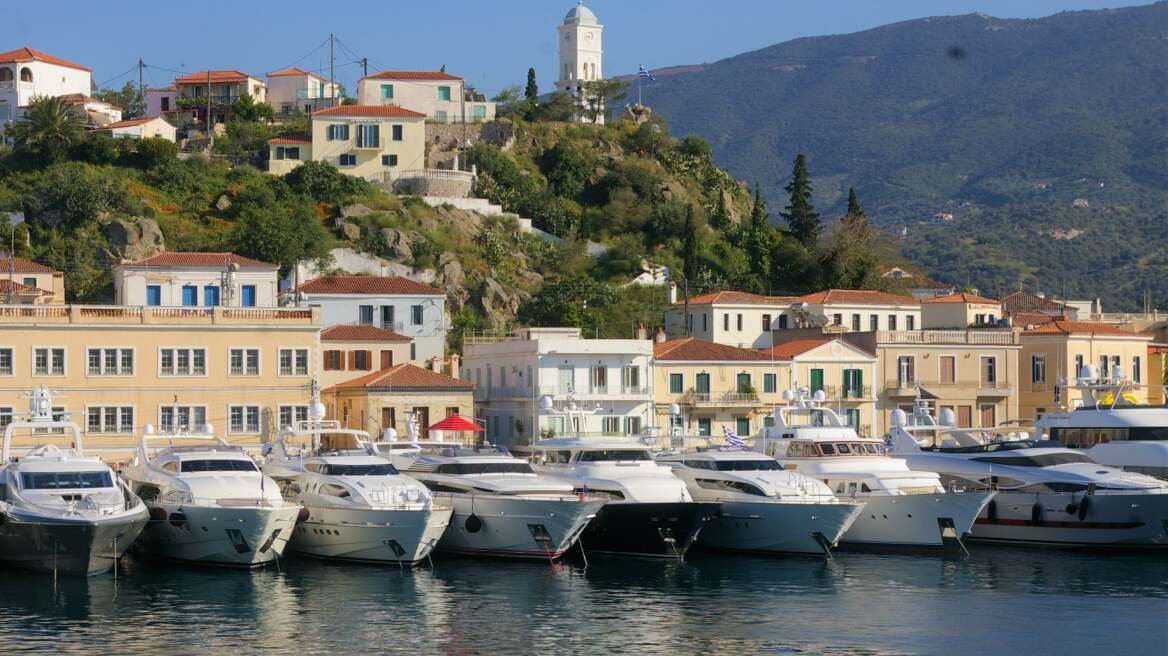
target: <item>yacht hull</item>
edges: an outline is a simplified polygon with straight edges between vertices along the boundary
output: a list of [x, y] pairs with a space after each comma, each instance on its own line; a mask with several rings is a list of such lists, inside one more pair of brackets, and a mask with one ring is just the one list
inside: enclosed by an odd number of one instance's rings
[[[991, 507], [987, 507], [978, 518], [971, 536], [974, 541], [1014, 545], [1078, 548], [1096, 547], [1168, 549], [1168, 494], [1092, 494], [1028, 493], [999, 491]], [[1080, 519], [1080, 508], [1085, 498], [1088, 506]]]
[[454, 508], [450, 526], [438, 544], [439, 550], [462, 554], [520, 558], [556, 559], [572, 547], [588, 524], [604, 506], [604, 500], [591, 500], [581, 501], [574, 497], [545, 499], [490, 495], [453, 495], [440, 497], [451, 500]]
[[449, 525], [452, 509], [448, 506], [426, 508], [428, 509], [342, 509], [310, 507], [308, 519], [297, 525], [289, 542], [289, 551], [310, 557], [378, 563], [412, 564], [426, 558], [436, 546]]
[[[866, 502], [864, 509], [842, 538], [840, 547], [850, 549], [895, 550], [961, 550], [960, 540], [971, 531], [977, 517], [994, 495], [992, 490], [887, 496], [867, 496], [860, 499]], [[951, 533], [945, 530], [951, 526]]]
[[259, 567], [271, 563], [282, 555], [292, 534], [300, 507], [295, 505], [276, 507], [230, 507], [157, 504], [151, 507], [161, 509], [167, 518], [152, 520], [142, 534], [136, 549], [145, 555], [164, 559], [211, 565], [242, 567]]
[[66, 575], [88, 576], [108, 572], [136, 540], [150, 518], [144, 505], [135, 510], [116, 517], [93, 520], [76, 517], [65, 518], [26, 512], [10, 507], [0, 510], [0, 560], [17, 567]]
[[864, 503], [723, 502], [722, 507], [701, 531], [697, 539], [697, 547], [778, 554], [821, 555], [827, 553], [853, 523], [864, 508]]
[[721, 503], [685, 502], [644, 503], [634, 502], [609, 502], [598, 512], [596, 517], [585, 529], [579, 540], [580, 547], [587, 553], [602, 553], [635, 556], [669, 558], [682, 558], [707, 523], [720, 507]]

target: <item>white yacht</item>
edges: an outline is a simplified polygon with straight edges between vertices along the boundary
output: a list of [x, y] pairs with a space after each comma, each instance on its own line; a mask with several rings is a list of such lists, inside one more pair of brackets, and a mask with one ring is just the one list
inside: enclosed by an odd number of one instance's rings
[[937, 472], [947, 484], [966, 488], [997, 489], [997, 494], [980, 515], [971, 535], [974, 540], [1006, 544], [1066, 547], [1119, 547], [1168, 548], [1168, 481], [1095, 463], [1086, 452], [1064, 448], [1056, 442], [1025, 440], [995, 441], [991, 435], [979, 429], [955, 429], [951, 410], [944, 409], [935, 421], [925, 401], [918, 401], [911, 418], [901, 410], [892, 411], [891, 450], [913, 468]]
[[155, 435], [151, 426], [147, 426], [134, 457], [120, 474], [149, 508], [152, 521], [141, 537], [137, 548], [150, 556], [206, 564], [252, 567], [268, 564], [281, 556], [296, 525], [300, 505], [284, 500], [275, 481], [263, 474], [241, 447], [231, 445], [213, 434], [209, 425], [203, 434]]
[[1067, 399], [1073, 406], [1046, 414], [1035, 421], [1036, 440], [1044, 436], [1069, 448], [1081, 449], [1095, 462], [1168, 480], [1168, 407], [1140, 405], [1132, 392], [1140, 386], [1124, 379], [1121, 371], [1115, 370], [1110, 380], [1101, 379], [1094, 365], [1085, 365], [1081, 370], [1075, 384], [1066, 388], [1066, 393], [1079, 392], [1080, 399]]
[[558, 559], [575, 544], [581, 533], [605, 503], [605, 497], [574, 494], [573, 484], [536, 474], [529, 463], [495, 447], [470, 448], [452, 441], [418, 439], [416, 425], [411, 419], [409, 440], [380, 442], [376, 445], [398, 469], [421, 481], [440, 499], [449, 499], [454, 509], [451, 525], [439, 542], [439, 549], [456, 553], [521, 558]]
[[[149, 519], [147, 508], [99, 457], [85, 457], [79, 427], [71, 421], [54, 419], [51, 414], [52, 400], [50, 392], [42, 385], [30, 395], [29, 419], [12, 421], [5, 429], [0, 466], [0, 559], [16, 566], [65, 574], [92, 575], [110, 570], [143, 530]], [[17, 430], [39, 433], [69, 433], [72, 440], [72, 448], [61, 448], [52, 443], [36, 447], [20, 458], [15, 457], [11, 446]]]
[[634, 440], [618, 438], [582, 438], [564, 437], [538, 441], [530, 447], [536, 459], [535, 471], [568, 483], [575, 494], [604, 497], [608, 500], [580, 537], [580, 547], [588, 553], [594, 552], [655, 557], [682, 558], [702, 529], [719, 508], [719, 503], [695, 502], [683, 481], [673, 475], [671, 467], [654, 461], [647, 446]]
[[882, 440], [861, 437], [833, 411], [822, 404], [822, 392], [810, 396], [806, 388], [783, 392], [787, 405], [775, 411], [774, 424], [753, 440], [754, 449], [778, 459], [784, 466], [826, 483], [838, 497], [866, 502], [864, 510], [845, 533], [841, 541], [843, 547], [885, 550], [931, 550], [962, 551], [961, 540], [971, 529], [979, 513], [994, 495], [993, 490], [947, 491], [936, 473], [911, 467], [901, 460], [887, 456]]
[[698, 537], [698, 545], [720, 549], [769, 553], [812, 554], [827, 554], [864, 509], [864, 502], [837, 499], [830, 488], [820, 481], [785, 469], [772, 457], [740, 448], [708, 448], [691, 453], [658, 456], [657, 461], [673, 466], [673, 474], [684, 481], [694, 500], [722, 503], [721, 509], [702, 530]]
[[[452, 513], [452, 507], [434, 501], [429, 492], [419, 481], [400, 474], [388, 460], [379, 454], [365, 431], [341, 428], [338, 421], [313, 419], [289, 428], [267, 449], [263, 471], [278, 482], [285, 499], [306, 508], [289, 542], [290, 551], [314, 557], [384, 563], [412, 564], [427, 558], [446, 530]], [[323, 406], [317, 403], [312, 407], [315, 417], [323, 416]]]

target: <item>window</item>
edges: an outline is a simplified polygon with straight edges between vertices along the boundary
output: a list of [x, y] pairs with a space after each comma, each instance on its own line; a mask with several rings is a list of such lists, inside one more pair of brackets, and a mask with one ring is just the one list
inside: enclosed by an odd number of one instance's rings
[[727, 313], [723, 315], [723, 331], [729, 331], [730, 327], [730, 315], [731, 314]]
[[1084, 364], [1084, 356], [1081, 354], [1077, 354], [1075, 357], [1075, 364], [1074, 375], [1077, 376], [1081, 375]]
[[672, 394], [679, 394], [683, 393], [683, 373], [669, 373], [669, 392]]
[[641, 417], [624, 417], [624, 431], [626, 435], [637, 435], [641, 433]]
[[751, 391], [752, 387], [751, 374], [743, 372], [736, 375], [736, 392], [740, 394], [746, 394]]
[[915, 330], [915, 317], [912, 315], [908, 315], [906, 318], [906, 330], [910, 331]]
[[888, 317], [888, 330], [893, 331], [897, 331], [897, 316], [894, 314], [890, 314]]
[[411, 305], [411, 325], [423, 325], [423, 305]]
[[447, 122], [447, 112], [444, 110], [439, 110], [435, 112], [435, 120], [440, 123], [444, 123]]
[[363, 325], [373, 325], [374, 310], [374, 306], [370, 305], [360, 305], [358, 309], [358, 322]]
[[380, 352], [380, 357], [379, 368], [384, 369], [391, 368], [394, 364], [394, 354], [392, 350], [382, 349]]
[[990, 388], [996, 386], [996, 357], [983, 357], [981, 360], [981, 370], [982, 368], [981, 382], [983, 387]]
[[869, 331], [878, 331], [878, 315], [873, 314], [869, 316]]
[[809, 382], [810, 392], [813, 393], [824, 389], [824, 370], [821, 368], [811, 368], [809, 374]]
[[202, 376], [206, 374], [206, 350], [201, 348], [164, 348], [160, 350], [159, 367], [159, 374], [163, 376]]
[[343, 370], [343, 352], [339, 350], [329, 350], [324, 352], [324, 369], [334, 371], [339, 370]]
[[472, 119], [477, 121], [481, 120], [485, 120], [486, 116], [486, 107], [482, 105], [474, 105], [472, 111]]
[[241, 285], [241, 307], [255, 307], [257, 302], [256, 291], [256, 285]]
[[1132, 382], [1137, 383], [1142, 383], [1141, 360], [1140, 356], [1133, 356], [1132, 378]]
[[[707, 320], [708, 318], [706, 314], [702, 312], [701, 316], [702, 324], [702, 329], [703, 333], [708, 331], [708, 324]], [[692, 323], [693, 317], [690, 315], [689, 320], [690, 325], [689, 328], [692, 333]]]
[[358, 148], [365, 147], [380, 147], [379, 126], [375, 124], [362, 124], [356, 126], [356, 145]]
[[161, 287], [158, 285], [148, 285], [146, 289], [146, 306], [161, 306]]
[[838, 313], [833, 314], [833, 325], [839, 326], [843, 326], [843, 315]]
[[206, 306], [212, 307], [220, 305], [220, 287], [213, 285], [206, 285], [203, 290], [204, 304]]
[[696, 375], [695, 379], [696, 393], [709, 396], [710, 390], [710, 374], [706, 373], [700, 373]]
[[940, 374], [940, 378], [939, 382], [945, 384], [950, 384], [955, 383], [956, 367], [956, 356], [948, 355], [950, 356], [940, 356], [939, 360]]
[[24, 277], [22, 283], [24, 285], [30, 287], [37, 287], [38, 285], [36, 277]]
[[161, 97], [161, 111], [165, 112], [170, 111], [170, 97]]
[[180, 430], [192, 430], [196, 427], [206, 425], [206, 408], [202, 406], [162, 406], [159, 410], [159, 424], [161, 432], [174, 432]]
[[10, 406], [0, 407], [0, 430], [4, 429], [10, 424], [11, 424], [14, 418], [14, 408]]
[[383, 166], [394, 167], [398, 165], [398, 156], [394, 154], [381, 155], [381, 162]]
[[134, 353], [133, 349], [104, 348], [88, 348], [87, 353], [87, 372], [88, 376], [111, 375], [133, 375]]
[[785, 314], [781, 314], [778, 318], [779, 329], [784, 329], [784, 330], [788, 328], [788, 316]]
[[852, 314], [851, 319], [851, 329], [855, 332], [859, 332], [861, 327], [861, 314]]
[[86, 433], [132, 433], [134, 429], [134, 408], [130, 406], [89, 406], [86, 411]]
[[258, 433], [260, 429], [260, 411], [259, 406], [230, 406], [229, 411], [229, 432], [234, 433]]
[[393, 85], [391, 84], [382, 84], [380, 87], [380, 96], [382, 100], [391, 100], [394, 98]]
[[843, 395], [845, 399], [858, 399], [864, 397], [863, 384], [863, 370], [855, 368], [843, 369]]
[[326, 127], [326, 140], [349, 140], [349, 126], [346, 124], [333, 124]]
[[410, 342], [410, 360], [417, 360], [416, 351], [416, 343]]
[[280, 160], [299, 160], [300, 158], [298, 146], [294, 147], [277, 146], [275, 153], [275, 159]]
[[845, 420], [846, 424], [854, 429], [858, 429], [860, 425], [860, 410], [856, 408], [847, 408], [845, 411]]
[[351, 352], [351, 369], [366, 371], [371, 369], [371, 352], [366, 350], [359, 350]]
[[777, 376], [773, 373], [764, 373], [763, 378], [763, 388], [764, 393], [772, 393], [776, 392], [777, 384]]
[[65, 350], [62, 348], [34, 348], [34, 375], [39, 375], [43, 376], [52, 375], [64, 375], [65, 371]]
[[602, 430], [605, 435], [615, 435], [620, 433], [620, 417], [602, 417]]
[[393, 141], [403, 141], [403, 125], [391, 125], [391, 137]]
[[622, 367], [622, 392], [635, 394], [640, 393], [640, 367], [633, 365]]
[[771, 330], [771, 314], [762, 314], [762, 331], [766, 332]]
[[353, 154], [341, 154], [339, 157], [339, 166], [345, 167], [349, 167], [356, 166], [356, 156]]
[[592, 393], [607, 394], [607, 368], [603, 365], [597, 365], [590, 368], [590, 388]]
[[915, 384], [915, 356], [898, 356], [897, 361], [897, 380], [899, 385], [903, 387]]
[[743, 417], [735, 418], [735, 433], [740, 438], [748, 436], [751, 434], [750, 418]]
[[308, 374], [308, 349], [279, 349], [279, 375], [284, 376], [289, 376], [296, 375], [300, 376]]
[[743, 331], [743, 315], [740, 313], [736, 315], [736, 331]]
[[287, 427], [290, 427], [299, 422], [307, 422], [309, 407], [306, 405], [279, 405], [279, 429], [282, 430]]
[[13, 349], [9, 348], [2, 348], [0, 351], [0, 375], [7, 376], [13, 375]]
[[232, 348], [229, 352], [229, 367], [230, 375], [235, 376], [259, 376], [259, 349], [253, 348]]
[[448, 86], [437, 86], [437, 97], [439, 101], [449, 101], [451, 98], [451, 88]]
[[711, 419], [707, 418], [700, 418], [697, 420], [698, 430], [698, 435], [707, 437], [711, 435]]
[[181, 291], [182, 305], [192, 307], [198, 305], [198, 288], [193, 285], [184, 285]]
[[1121, 366], [1121, 356], [1117, 355], [1113, 355], [1111, 358], [1111, 368], [1113, 372]]
[[1045, 354], [1032, 354], [1031, 373], [1032, 383], [1039, 384], [1045, 384], [1047, 376], [1046, 373], [1046, 358]]

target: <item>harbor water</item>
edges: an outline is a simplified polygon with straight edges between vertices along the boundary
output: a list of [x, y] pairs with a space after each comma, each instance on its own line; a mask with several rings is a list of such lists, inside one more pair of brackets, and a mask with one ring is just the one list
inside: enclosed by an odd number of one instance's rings
[[875, 554], [838, 554], [834, 560], [696, 555], [685, 562], [595, 558], [552, 567], [546, 563], [440, 558], [432, 566], [412, 570], [289, 559], [277, 567], [255, 572], [175, 566], [126, 557], [117, 573], [85, 579], [59, 578], [10, 570], [0, 571], [0, 643], [6, 652], [80, 653], [461, 654], [750, 653], [805, 654], [1163, 654], [1168, 640], [1168, 559], [1161, 555], [1107, 555], [981, 548], [965, 559]]

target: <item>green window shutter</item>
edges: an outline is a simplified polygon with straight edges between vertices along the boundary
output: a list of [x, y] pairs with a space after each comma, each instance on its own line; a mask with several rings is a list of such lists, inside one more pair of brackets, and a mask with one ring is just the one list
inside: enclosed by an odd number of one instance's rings
[[822, 390], [824, 387], [824, 373], [822, 369], [810, 369], [810, 391], [813, 393]]

